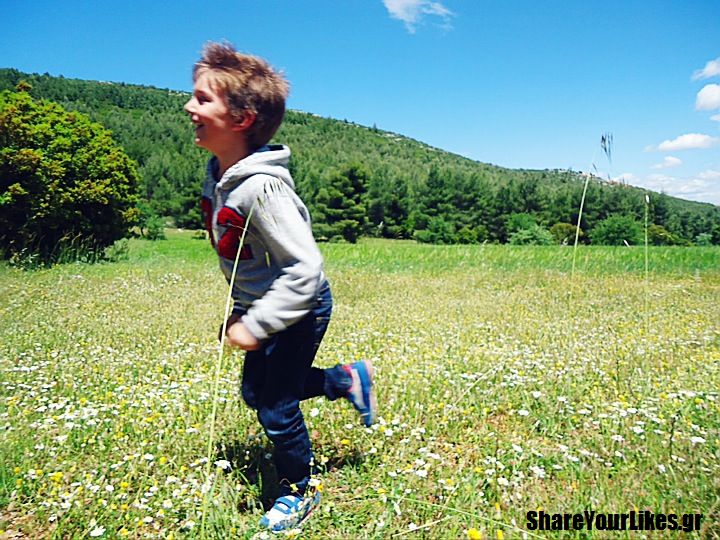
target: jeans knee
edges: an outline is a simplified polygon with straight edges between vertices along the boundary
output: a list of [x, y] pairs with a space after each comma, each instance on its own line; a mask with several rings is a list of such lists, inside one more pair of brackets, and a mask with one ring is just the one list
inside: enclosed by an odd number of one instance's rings
[[286, 404], [270, 407], [260, 407], [257, 412], [259, 420], [269, 438], [274, 441], [289, 439], [293, 438], [304, 425], [302, 415], [299, 407], [299, 403], [295, 402], [294, 406], [291, 404]]

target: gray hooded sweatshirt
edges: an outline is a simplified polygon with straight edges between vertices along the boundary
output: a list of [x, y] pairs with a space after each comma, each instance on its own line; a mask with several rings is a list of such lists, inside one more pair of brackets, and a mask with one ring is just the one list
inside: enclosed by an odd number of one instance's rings
[[[229, 284], [237, 254], [240, 247], [239, 261], [233, 287], [234, 311], [243, 314], [241, 320], [257, 339], [262, 340], [287, 328], [307, 314], [316, 302], [319, 289], [324, 280], [323, 259], [312, 234], [309, 212], [294, 190], [294, 183], [287, 167], [290, 155], [289, 147], [278, 145], [264, 147], [229, 168], [219, 181], [215, 180], [218, 164], [214, 157], [209, 161], [203, 192], [202, 208], [208, 233], [219, 258], [221, 269]], [[240, 244], [246, 229], [244, 241]]]

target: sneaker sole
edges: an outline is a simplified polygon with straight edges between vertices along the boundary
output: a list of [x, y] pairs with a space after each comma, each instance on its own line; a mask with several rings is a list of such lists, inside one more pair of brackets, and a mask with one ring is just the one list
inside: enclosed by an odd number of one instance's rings
[[275, 535], [286, 534], [290, 531], [300, 528], [311, 516], [320, 503], [321, 498], [320, 498], [319, 494], [316, 494], [307, 513], [295, 524], [291, 527], [287, 527], [282, 529], [275, 530], [271, 528], [267, 528], [257, 534], [267, 533], [267, 532], [271, 533]]
[[369, 400], [370, 412], [362, 416], [365, 417], [370, 415], [370, 422], [365, 422], [366, 427], [369, 427], [374, 424], [377, 418], [377, 401], [374, 386], [374, 368], [372, 362], [369, 360], [365, 360], [364, 363], [368, 376], [370, 389], [369, 392]]

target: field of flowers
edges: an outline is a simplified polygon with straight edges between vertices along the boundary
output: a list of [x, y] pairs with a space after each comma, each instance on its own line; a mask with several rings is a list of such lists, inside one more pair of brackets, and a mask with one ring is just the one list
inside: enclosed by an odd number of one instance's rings
[[[302, 405], [322, 473], [323, 503], [301, 532], [306, 538], [533, 538], [563, 535], [528, 530], [526, 512], [541, 509], [549, 513], [649, 511], [703, 514], [702, 530], [686, 536], [709, 537], [720, 535], [720, 252], [711, 248], [651, 248], [646, 275], [643, 248], [580, 248], [575, 275], [570, 275], [572, 249], [499, 246], [422, 246], [411, 243], [370, 241], [357, 245], [326, 245], [322, 247], [335, 298], [335, 314], [317, 362], [323, 366], [365, 358], [374, 360], [381, 420], [366, 430], [348, 403], [317, 400]], [[66, 265], [30, 272], [0, 266], [0, 538], [241, 538], [255, 535], [262, 508], [274, 495], [269, 443], [238, 394], [242, 354], [228, 351], [218, 367], [217, 329], [222, 319], [227, 290], [208, 244], [179, 231], [159, 242], [131, 241], [128, 261], [97, 265]], [[586, 531], [565, 536], [589, 538], [637, 538], [639, 532]], [[214, 440], [208, 440], [215, 408]]]

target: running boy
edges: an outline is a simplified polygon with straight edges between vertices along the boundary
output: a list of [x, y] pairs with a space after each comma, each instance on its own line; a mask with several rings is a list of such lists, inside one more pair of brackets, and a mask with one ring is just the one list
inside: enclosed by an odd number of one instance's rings
[[267, 145], [283, 120], [289, 83], [262, 59], [237, 52], [230, 44], [208, 43], [193, 70], [194, 92], [184, 108], [195, 127], [195, 143], [212, 153], [203, 190], [202, 209], [210, 239], [219, 256], [221, 269], [229, 283], [235, 262], [239, 258], [233, 289], [234, 308], [225, 333], [230, 344], [246, 351], [242, 377], [242, 397], [257, 413], [258, 419], [274, 446], [274, 461], [281, 484], [279, 498], [261, 520], [261, 525], [278, 532], [298, 526], [319, 502], [319, 493], [309, 485], [313, 459], [308, 432], [299, 405], [300, 400], [323, 395], [331, 400], [346, 397], [358, 411], [367, 427], [375, 421], [376, 407], [372, 384], [372, 367], [369, 360], [322, 370], [311, 366], [329, 321], [332, 305], [331, 291], [323, 271], [323, 259], [312, 235], [308, 210], [295, 192], [288, 166], [290, 150], [282, 145]]

